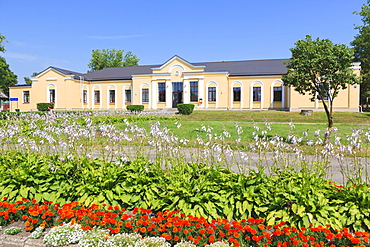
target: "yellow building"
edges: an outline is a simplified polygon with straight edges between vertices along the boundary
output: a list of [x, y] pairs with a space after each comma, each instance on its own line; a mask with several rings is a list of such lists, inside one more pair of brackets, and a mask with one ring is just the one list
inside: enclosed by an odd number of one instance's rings
[[[218, 62], [190, 63], [178, 56], [174, 56], [166, 62], [160, 65], [153, 65], [109, 68], [84, 74], [54, 67], [50, 67], [40, 73], [32, 79], [32, 85], [18, 85], [10, 87], [10, 98], [18, 98], [18, 102], [12, 101], [11, 106], [12, 112], [17, 108], [21, 111], [32, 111], [37, 110], [36, 103], [47, 102], [55, 103], [55, 110], [124, 110], [128, 104], [142, 104], [147, 109], [175, 108], [178, 103], [187, 103], [194, 104], [196, 109], [244, 109], [257, 110], [282, 109], [292, 111], [299, 111], [303, 109], [324, 110], [319, 100], [311, 102], [308, 95], [302, 96], [291, 88], [284, 85], [281, 78], [286, 72], [285, 59], [280, 59]], [[334, 102], [333, 111], [359, 111], [359, 85], [350, 85], [347, 89], [340, 92]], [[352, 68], [359, 74], [360, 70], [360, 64], [354, 64]]]

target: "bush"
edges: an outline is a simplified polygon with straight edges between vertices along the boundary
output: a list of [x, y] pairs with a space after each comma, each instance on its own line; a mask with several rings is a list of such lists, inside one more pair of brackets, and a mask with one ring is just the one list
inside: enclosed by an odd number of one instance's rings
[[49, 104], [53, 109], [54, 107], [54, 103], [37, 103], [37, 109], [40, 111], [48, 111]]
[[140, 112], [144, 110], [144, 105], [127, 105], [126, 108], [128, 111], [135, 112]]
[[193, 112], [194, 106], [193, 104], [178, 104], [177, 107], [179, 111], [180, 114], [185, 115], [189, 115]]

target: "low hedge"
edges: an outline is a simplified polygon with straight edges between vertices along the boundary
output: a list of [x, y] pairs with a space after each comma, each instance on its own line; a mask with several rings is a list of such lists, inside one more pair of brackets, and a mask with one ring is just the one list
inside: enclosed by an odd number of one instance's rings
[[193, 104], [178, 104], [177, 107], [179, 111], [180, 114], [185, 115], [189, 115], [193, 112], [194, 106]]
[[37, 109], [40, 111], [46, 111], [50, 110], [48, 108], [50, 105], [53, 109], [54, 107], [54, 103], [37, 103]]
[[127, 105], [126, 108], [128, 111], [135, 112], [140, 112], [144, 110], [144, 105]]

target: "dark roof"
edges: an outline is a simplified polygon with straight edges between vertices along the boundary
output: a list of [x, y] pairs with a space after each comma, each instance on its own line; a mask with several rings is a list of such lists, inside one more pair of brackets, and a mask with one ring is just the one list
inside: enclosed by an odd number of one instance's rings
[[[289, 59], [268, 59], [266, 60], [256, 60], [234, 61], [213, 62], [193, 63], [188, 63], [194, 66], [205, 66], [205, 72], [226, 72], [231, 76], [242, 76], [265, 75], [281, 75], [287, 73], [285, 62]], [[158, 65], [130, 66], [131, 67], [113, 67], [100, 70], [84, 74], [51, 66], [47, 69], [51, 68], [65, 75], [74, 75], [77, 80], [81, 75], [84, 80], [91, 81], [118, 80], [131, 80], [133, 75], [148, 74], [152, 74], [152, 69], [160, 67], [172, 59], [172, 58], [165, 63]]]
[[79, 75], [80, 76], [84, 77], [85, 74], [72, 71], [59, 68], [51, 66], [49, 67], [52, 68], [58, 71], [63, 74], [68, 75], [74, 75], [75, 79], [79, 79]]
[[[268, 60], [257, 60], [235, 61], [213, 62], [193, 63], [189, 63], [195, 66], [205, 66], [205, 72], [228, 72], [230, 76], [237, 76], [260, 75], [281, 75], [287, 73], [285, 62], [288, 59], [270, 59]], [[126, 80], [131, 80], [133, 75], [144, 74], [152, 74], [152, 68], [157, 68], [163, 65], [146, 65], [144, 66], [120, 67], [107, 68], [102, 70], [92, 72], [85, 75], [86, 80], [92, 81], [111, 80]]]
[[194, 63], [191, 64], [195, 65], [205, 65], [205, 72], [210, 72], [227, 71], [230, 76], [236, 76], [259, 75], [281, 75], [286, 73], [287, 71], [285, 63], [286, 59], [271, 59], [269, 60], [257, 60], [235, 61], [216, 62]]
[[86, 80], [92, 81], [109, 80], [123, 80], [127, 79], [128, 80], [132, 79], [132, 75], [139, 74], [151, 74], [152, 72], [152, 67], [157, 67], [155, 66], [150, 65], [146, 65], [145, 66], [141, 66], [119, 67], [113, 67], [100, 70], [92, 72], [85, 74], [86, 78]]

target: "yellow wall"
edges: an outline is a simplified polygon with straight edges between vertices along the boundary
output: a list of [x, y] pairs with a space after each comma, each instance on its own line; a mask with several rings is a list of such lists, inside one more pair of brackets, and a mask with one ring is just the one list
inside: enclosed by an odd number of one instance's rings
[[[281, 76], [246, 76], [230, 77], [227, 72], [204, 72], [204, 66], [194, 66], [179, 58], [174, 58], [163, 65], [153, 69], [151, 74], [133, 76], [132, 80], [100, 81], [80, 81], [79, 78], [72, 79], [70, 75], [64, 75], [52, 69], [48, 69], [37, 76], [33, 82], [32, 86], [26, 86], [10, 88], [10, 98], [19, 98], [18, 108], [22, 111], [36, 110], [36, 103], [43, 102], [48, 102], [48, 87], [53, 86], [56, 91], [56, 101], [55, 106], [56, 110], [93, 109], [125, 110], [128, 103], [125, 102], [125, 89], [132, 87], [132, 104], [144, 104], [146, 109], [172, 108], [172, 82], [183, 82], [184, 87], [183, 96], [184, 103], [192, 103], [199, 109], [213, 108], [226, 109], [279, 109], [283, 108], [293, 111], [298, 111], [302, 109], [311, 109], [322, 110], [322, 104], [318, 101], [310, 102], [310, 94], [302, 95], [290, 88], [284, 87], [283, 102], [273, 102], [273, 86], [282, 86]], [[334, 102], [334, 109], [356, 111], [359, 100], [359, 85], [354, 85], [340, 92]], [[196, 102], [190, 102], [190, 81], [198, 81], [198, 99], [203, 98], [203, 105]], [[158, 82], [166, 82], [166, 103], [158, 102]], [[253, 102], [252, 93], [253, 85], [261, 86], [261, 102]], [[216, 102], [207, 102], [209, 86], [216, 87]], [[241, 87], [241, 102], [233, 102], [233, 87]], [[149, 88], [149, 103], [142, 103], [142, 88]], [[30, 103], [22, 103], [22, 91], [30, 91]], [[94, 89], [100, 89], [100, 104], [94, 104]], [[109, 90], [115, 90], [115, 103], [109, 103]], [[87, 90], [88, 100], [87, 104], [82, 102], [82, 89]], [[12, 111], [16, 108], [16, 103], [12, 101]], [[359, 74], [359, 69], [355, 66], [354, 73]]]

